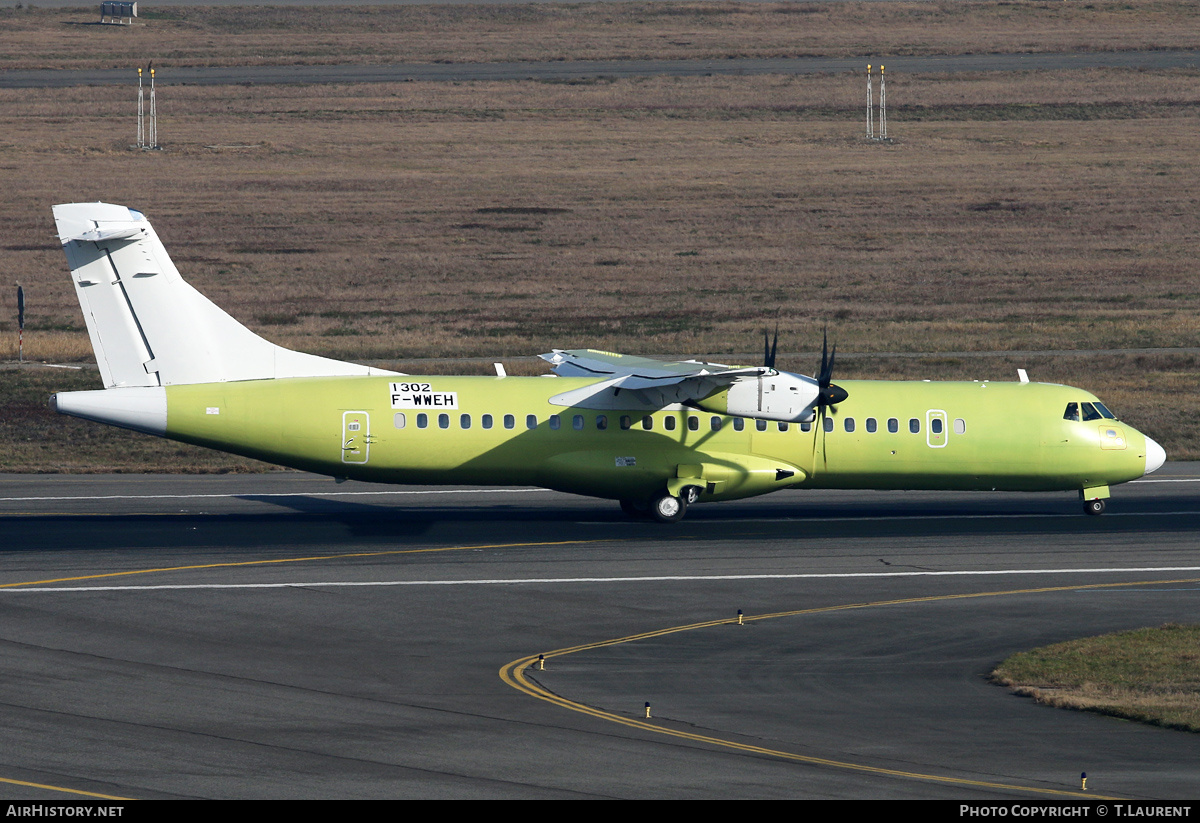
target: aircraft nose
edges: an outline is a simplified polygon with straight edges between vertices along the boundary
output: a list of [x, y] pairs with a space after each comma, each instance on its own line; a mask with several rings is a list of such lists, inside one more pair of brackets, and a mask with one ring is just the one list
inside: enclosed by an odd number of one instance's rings
[[1166, 456], [1165, 450], [1156, 442], [1146, 436], [1146, 455], [1145, 459], [1146, 463], [1145, 474], [1149, 474], [1154, 472], [1160, 468], [1165, 462]]

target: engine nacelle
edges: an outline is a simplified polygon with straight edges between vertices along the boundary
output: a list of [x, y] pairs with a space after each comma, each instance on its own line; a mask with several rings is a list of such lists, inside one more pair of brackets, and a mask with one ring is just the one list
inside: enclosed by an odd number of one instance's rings
[[700, 401], [696, 405], [705, 410], [742, 417], [788, 422], [803, 422], [813, 419], [814, 407], [819, 395], [819, 388], [816, 380], [807, 376], [784, 372], [777, 372], [755, 378], [745, 378], [737, 381], [724, 390]]

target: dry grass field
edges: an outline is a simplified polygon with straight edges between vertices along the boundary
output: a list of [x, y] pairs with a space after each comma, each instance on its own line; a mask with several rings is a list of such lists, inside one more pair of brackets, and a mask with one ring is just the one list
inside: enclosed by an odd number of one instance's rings
[[120, 68], [153, 56], [158, 65], [279, 65], [337, 63], [452, 62], [593, 59], [904, 55], [1196, 48], [1200, 6], [1179, 0], [1128, 0], [1079, 3], [946, 0], [931, 2], [647, 2], [461, 6], [223, 7], [145, 7], [133, 28], [97, 27], [96, 5], [80, 3], [81, 9], [0, 9], [0, 68]]
[[1185, 731], [1200, 732], [1200, 688], [1197, 645], [1200, 640], [1200, 626], [1169, 624], [1071, 641], [1017, 654], [1005, 660], [992, 674], [993, 681], [1044, 704], [1114, 716]]
[[[812, 372], [824, 324], [838, 344], [841, 377], [1013, 379], [1020, 365], [1035, 379], [1084, 385], [1179, 458], [1200, 458], [1200, 348], [1198, 70], [889, 75], [890, 145], [864, 140], [862, 76], [655, 78], [565, 83], [411, 83], [334, 86], [172, 86], [165, 68], [159, 90], [161, 152], [134, 152], [134, 87], [0, 90], [0, 207], [6, 219], [0, 285], [22, 282], [29, 300], [26, 358], [85, 363], [92, 357], [48, 208], [52, 203], [92, 200], [126, 203], [147, 213], [188, 280], [234, 315], [277, 343], [333, 356], [398, 364], [429, 357], [505, 358], [511, 374], [538, 368], [519, 358], [557, 347], [591, 346], [634, 353], [712, 356], [757, 350], [763, 328], [779, 322], [783, 367]], [[0, 12], [0, 38], [30, 46], [0, 50], [13, 65], [122, 65], [131, 41], [156, 63], [339, 61], [706, 55], [726, 41], [731, 54], [866, 53], [863, 37], [891, 45], [891, 53], [1173, 47], [1196, 30], [1192, 3], [1130, 3], [630, 4], [517, 7], [404, 7], [332, 12], [319, 9], [262, 10], [262, 25], [234, 26], [237, 9], [174, 9], [123, 32], [70, 23], [67, 12]], [[95, 372], [0, 371], [0, 471], [175, 468], [236, 469], [251, 465], [112, 432], [63, 442], [68, 423], [44, 410], [45, 393], [96, 384]], [[1151, 348], [1169, 352], [983, 358], [935, 353]], [[0, 359], [15, 359], [15, 308], [0, 312]], [[918, 360], [883, 357], [886, 352], [933, 352]]]

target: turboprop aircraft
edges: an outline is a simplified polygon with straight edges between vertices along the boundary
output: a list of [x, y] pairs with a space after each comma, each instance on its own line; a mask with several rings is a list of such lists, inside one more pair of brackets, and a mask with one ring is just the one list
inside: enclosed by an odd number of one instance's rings
[[1121, 422], [1093, 394], [1068, 386], [1021, 382], [832, 381], [836, 346], [814, 378], [775, 369], [775, 344], [766, 346], [763, 366], [738, 367], [692, 361], [666, 362], [593, 350], [558, 350], [542, 355], [556, 374], [540, 376], [412, 376], [283, 349], [254, 334], [183, 281], [144, 214], [124, 206], [96, 203], [58, 205], [53, 210], [105, 389], [55, 394], [52, 404], [62, 413], [339, 478], [391, 483], [532, 485], [620, 501], [625, 512], [666, 522], [680, 521], [690, 504], [748, 497], [787, 488], [1077, 491], [1090, 515], [1103, 513], [1110, 486], [1156, 471], [1167, 457], [1159, 444]]

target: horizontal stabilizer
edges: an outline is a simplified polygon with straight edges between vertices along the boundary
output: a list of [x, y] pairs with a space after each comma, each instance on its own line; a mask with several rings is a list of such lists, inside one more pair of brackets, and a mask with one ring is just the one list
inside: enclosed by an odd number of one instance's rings
[[262, 339], [206, 298], [183, 280], [149, 222], [140, 212], [119, 205], [92, 203], [53, 206], [54, 215], [105, 387], [144, 387], [290, 377], [383, 374], [393, 372], [292, 351]]

